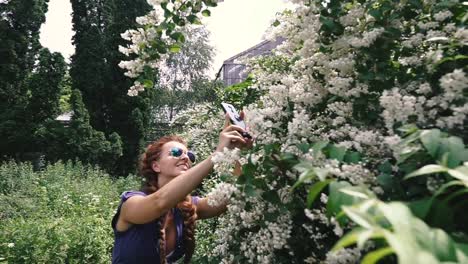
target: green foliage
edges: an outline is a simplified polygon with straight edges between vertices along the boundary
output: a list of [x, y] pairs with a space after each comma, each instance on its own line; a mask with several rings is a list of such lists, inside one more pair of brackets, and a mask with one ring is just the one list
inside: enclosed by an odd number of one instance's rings
[[138, 98], [132, 98], [127, 95], [127, 90], [132, 81], [126, 76], [118, 65], [124, 58], [124, 55], [119, 52], [119, 45], [125, 45], [126, 41], [121, 38], [121, 33], [128, 29], [138, 27], [135, 19], [151, 9], [146, 0], [127, 1], [117, 0], [109, 0], [107, 1], [71, 1], [73, 9], [73, 16], [72, 20], [75, 33], [73, 40], [76, 50], [72, 58], [70, 73], [73, 89], [77, 89], [81, 92], [84, 108], [88, 111], [90, 127], [105, 134], [99, 138], [109, 138], [111, 134], [117, 133], [122, 141], [121, 154], [108, 156], [104, 159], [100, 156], [89, 156], [87, 160], [99, 164], [117, 175], [125, 175], [136, 171], [137, 158], [141, 151], [143, 142], [146, 137], [147, 131], [150, 124], [150, 103], [154, 95], [154, 91], [148, 90]]
[[220, 105], [221, 102], [228, 102], [232, 104], [239, 109], [242, 109], [242, 107], [249, 105], [258, 100], [261, 95], [258, 90], [252, 87], [253, 81], [251, 76], [244, 81], [227, 87], [222, 87], [217, 90], [217, 95], [218, 101], [216, 102]]
[[63, 57], [58, 53], [51, 53], [46, 49], [42, 48], [39, 42], [39, 30], [41, 25], [45, 20], [45, 14], [47, 10], [47, 1], [43, 0], [26, 1], [18, 0], [0, 2], [0, 11], [1, 15], [0, 24], [0, 55], [1, 59], [0, 74], [0, 135], [3, 140], [0, 143], [0, 158], [6, 158], [29, 159], [37, 153], [43, 145], [35, 134], [49, 119], [53, 119], [58, 111], [56, 99], [60, 90], [59, 85], [66, 67]]
[[75, 157], [84, 162], [107, 165], [106, 167], [110, 169], [114, 164], [115, 160], [122, 155], [122, 142], [119, 135], [116, 133], [111, 134], [108, 141], [103, 132], [94, 130], [91, 126], [88, 112], [82, 103], [80, 90], [73, 90], [71, 99], [73, 111], [74, 113], [70, 125], [69, 133], [70, 133], [68, 144], [69, 149], [67, 158], [72, 159]]
[[32, 166], [26, 163], [7, 162], [0, 165], [0, 260], [9, 263], [109, 263], [113, 240], [113, 235], [110, 223], [119, 201], [119, 195], [125, 190], [138, 188], [140, 180], [133, 176], [116, 180], [111, 180], [108, 174], [99, 169], [84, 165], [80, 162], [57, 163], [53, 165], [49, 165], [42, 171], [33, 171]]
[[362, 248], [367, 240], [372, 239], [383, 239], [388, 246], [384, 246], [367, 254], [362, 263], [375, 263], [389, 254], [396, 254], [399, 263], [404, 264], [425, 262], [423, 263], [465, 263], [468, 259], [468, 252], [467, 248], [468, 244], [458, 243], [443, 230], [429, 227], [426, 223], [412, 214], [410, 209], [401, 202], [384, 203], [375, 199], [366, 199], [364, 202], [353, 204], [353, 206], [344, 206], [343, 209], [346, 215], [355, 223], [359, 226], [338, 241], [333, 250], [336, 250], [354, 244], [358, 244], [358, 247]]
[[[335, 250], [357, 243], [359, 248], [363, 248], [364, 243], [369, 239], [385, 239], [386, 244], [371, 252], [363, 258], [363, 263], [375, 263], [389, 254], [396, 254], [399, 263], [412, 263], [416, 262], [435, 263], [449, 262], [460, 263], [466, 262], [468, 257], [467, 245], [468, 241], [464, 235], [466, 218], [464, 215], [468, 205], [465, 201], [468, 194], [468, 168], [464, 154], [466, 149], [465, 145], [461, 139], [441, 132], [437, 129], [423, 130], [403, 128], [407, 133], [400, 143], [397, 162], [408, 173], [402, 180], [413, 181], [423, 177], [431, 177], [439, 182], [433, 187], [429, 181], [414, 182], [412, 186], [419, 186], [419, 191], [414, 191], [407, 196], [398, 197], [407, 200], [406, 204], [401, 202], [384, 203], [379, 201], [365, 188], [351, 186], [347, 183], [334, 183], [330, 184], [327, 212], [340, 217], [340, 223], [344, 224], [343, 215], [361, 227], [355, 229], [337, 242]], [[440, 164], [426, 164], [432, 161]], [[383, 167], [381, 171], [389, 171]], [[400, 181], [393, 181], [394, 185]]]
[[[162, 1], [159, 5], [164, 13], [164, 20], [157, 25], [147, 25], [146, 30], [150, 28], [154, 29], [156, 31], [156, 35], [151, 41], [140, 45], [141, 54], [145, 53], [149, 55], [143, 60], [157, 60], [161, 58], [161, 55], [166, 54], [168, 50], [176, 53], [171, 55], [176, 57], [178, 51], [184, 52], [184, 45], [186, 42], [186, 36], [190, 38], [190, 32], [186, 32], [190, 24], [201, 25], [200, 15], [204, 16], [208, 16], [211, 14], [208, 8], [217, 6], [217, 1], [207, 0], [196, 0], [183, 2], [179, 5], [173, 5], [174, 0]], [[145, 83], [148, 79], [156, 83], [157, 81], [155, 78], [156, 75], [154, 71], [148, 70], [138, 77], [139, 83]], [[192, 50], [207, 52], [209, 56], [205, 58], [201, 57], [202, 61], [211, 58], [212, 54], [211, 49], [198, 49], [202, 47], [195, 47], [197, 48]], [[189, 62], [183, 64], [187, 67], [191, 67]], [[200, 68], [203, 69], [205, 65]]]

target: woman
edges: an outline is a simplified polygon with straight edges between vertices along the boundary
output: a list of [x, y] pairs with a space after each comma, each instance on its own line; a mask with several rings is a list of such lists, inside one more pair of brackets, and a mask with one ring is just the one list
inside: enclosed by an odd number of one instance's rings
[[[210, 207], [205, 198], [193, 197], [189, 195], [202, 181], [209, 173], [213, 167], [211, 156], [191, 168], [194, 156], [187, 148], [186, 144], [179, 136], [166, 136], [149, 145], [140, 162], [140, 174], [145, 177], [145, 183], [141, 191], [130, 191], [122, 193], [121, 202], [112, 221], [115, 239], [111, 263], [116, 264], [173, 263], [185, 254], [184, 263], [189, 263], [193, 253], [195, 244], [194, 235], [194, 226], [195, 220], [217, 216], [226, 210], [226, 205], [215, 207]], [[252, 140], [241, 135], [244, 130], [240, 127], [229, 124], [229, 118], [227, 115], [224, 128], [220, 133], [218, 145], [215, 151], [222, 151], [225, 147], [229, 148], [251, 146]]]

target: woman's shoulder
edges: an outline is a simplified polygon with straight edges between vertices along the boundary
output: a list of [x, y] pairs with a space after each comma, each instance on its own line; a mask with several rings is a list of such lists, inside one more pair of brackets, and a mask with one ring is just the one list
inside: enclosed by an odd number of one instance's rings
[[125, 191], [121, 194], [121, 198], [123, 202], [130, 198], [130, 197], [135, 196], [147, 196], [147, 194], [141, 191], [131, 190], [127, 191]]

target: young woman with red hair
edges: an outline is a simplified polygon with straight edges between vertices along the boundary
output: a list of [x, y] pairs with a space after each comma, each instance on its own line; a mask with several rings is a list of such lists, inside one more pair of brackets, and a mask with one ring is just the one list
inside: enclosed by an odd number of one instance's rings
[[[192, 167], [194, 160], [194, 155], [187, 149], [187, 145], [183, 139], [177, 136], [167, 136], [161, 138], [148, 146], [141, 158], [139, 170], [145, 181], [141, 191], [128, 191], [123, 193], [117, 212], [112, 221], [115, 239], [112, 255], [112, 264], [119, 264], [172, 263], [184, 256], [184, 263], [189, 263], [195, 249], [194, 228], [195, 220], [217, 216], [226, 210], [226, 205], [215, 207], [208, 206], [207, 199], [189, 195], [197, 187], [213, 168], [211, 156]], [[229, 124], [229, 118], [227, 115], [224, 128], [220, 133], [218, 145], [216, 151], [222, 151], [225, 147], [230, 148], [236, 147], [241, 148], [251, 146], [252, 140], [241, 135], [244, 130], [240, 127]]]

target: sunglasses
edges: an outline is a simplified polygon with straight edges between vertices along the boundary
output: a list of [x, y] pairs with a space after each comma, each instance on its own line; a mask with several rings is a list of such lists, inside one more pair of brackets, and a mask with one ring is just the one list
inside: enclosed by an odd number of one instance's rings
[[[169, 150], [169, 154], [174, 157], [179, 158], [181, 157], [184, 152], [184, 150], [178, 147], [173, 147]], [[187, 151], [186, 154], [191, 162], [194, 163], [196, 159], [195, 154], [191, 151]]]

